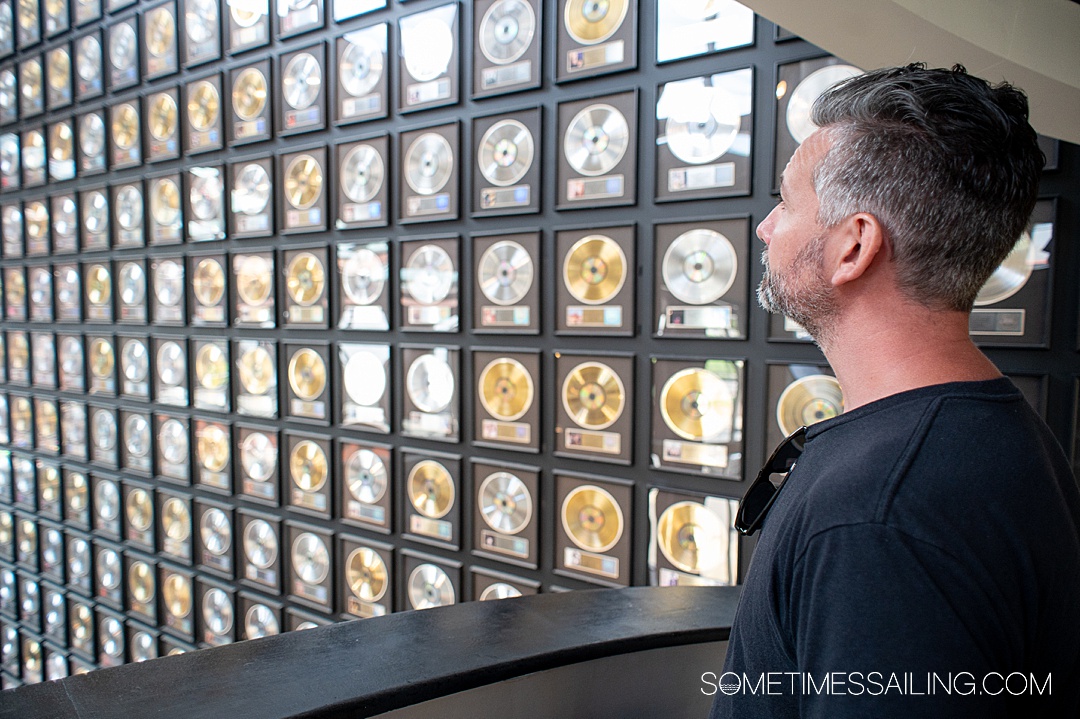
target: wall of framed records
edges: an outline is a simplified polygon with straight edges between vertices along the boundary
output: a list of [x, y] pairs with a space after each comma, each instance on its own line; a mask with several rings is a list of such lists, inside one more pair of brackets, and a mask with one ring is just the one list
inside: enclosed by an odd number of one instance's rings
[[[784, 432], [843, 411], [843, 395], [823, 357], [797, 325], [759, 310], [753, 293], [761, 274], [754, 228], [772, 208], [777, 174], [808, 131], [807, 108], [824, 87], [859, 70], [779, 29], [735, 2], [447, 0], [152, 0], [0, 1], [0, 684], [7, 685], [335, 621], [456, 602], [603, 586], [736, 583], [753, 549], [729, 530], [747, 480]], [[1080, 177], [1078, 148], [1047, 140], [1048, 172], [1028, 231], [980, 296], [971, 333], [1017, 382], [1065, 443], [1080, 448], [1076, 289], [1080, 211], [1068, 190]]]

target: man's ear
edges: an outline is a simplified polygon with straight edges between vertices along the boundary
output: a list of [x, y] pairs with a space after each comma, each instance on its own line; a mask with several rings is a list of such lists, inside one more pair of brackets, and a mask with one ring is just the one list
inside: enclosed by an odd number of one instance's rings
[[831, 252], [832, 268], [831, 284], [836, 287], [861, 278], [868, 272], [876, 259], [887, 257], [887, 250], [883, 227], [876, 217], [868, 213], [855, 213], [842, 221], [832, 232]]

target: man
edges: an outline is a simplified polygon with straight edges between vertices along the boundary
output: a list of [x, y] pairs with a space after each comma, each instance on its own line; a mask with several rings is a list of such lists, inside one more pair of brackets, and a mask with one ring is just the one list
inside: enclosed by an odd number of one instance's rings
[[1080, 717], [1080, 495], [1061, 448], [1018, 391], [968, 339], [968, 316], [980, 288], [1013, 247], [1032, 213], [1043, 159], [1027, 117], [1027, 98], [1009, 85], [993, 87], [958, 67], [950, 71], [913, 66], [870, 72], [833, 88], [818, 100], [812, 117], [820, 129], [795, 152], [782, 177], [780, 203], [757, 228], [766, 246], [759, 300], [768, 311], [785, 313], [808, 329], [822, 349], [844, 390], [847, 413], [813, 426], [782, 450], [775, 472], [793, 468], [778, 492], [767, 480], [748, 490], [737, 526], [743, 532], [761, 531], [735, 620], [723, 675], [716, 682], [712, 717]]

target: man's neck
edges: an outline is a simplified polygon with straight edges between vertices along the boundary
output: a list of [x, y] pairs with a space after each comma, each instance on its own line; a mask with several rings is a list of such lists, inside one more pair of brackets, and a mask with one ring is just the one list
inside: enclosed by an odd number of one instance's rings
[[1000, 372], [972, 342], [968, 334], [968, 313], [933, 311], [909, 302], [900, 302], [886, 319], [878, 309], [854, 310], [844, 314], [844, 321], [832, 327], [821, 346], [843, 389], [846, 411], [903, 391], [949, 382], [986, 380], [1001, 377]]

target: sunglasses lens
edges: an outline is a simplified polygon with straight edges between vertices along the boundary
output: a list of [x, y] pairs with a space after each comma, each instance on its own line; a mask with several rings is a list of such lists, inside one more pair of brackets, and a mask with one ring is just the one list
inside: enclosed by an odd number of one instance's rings
[[747, 528], [755, 524], [761, 515], [769, 505], [771, 499], [777, 491], [769, 481], [762, 481], [754, 485], [744, 496], [737, 516], [739, 524]]

